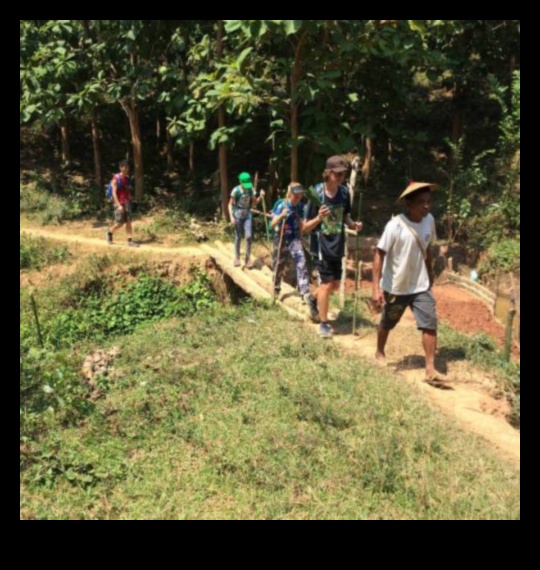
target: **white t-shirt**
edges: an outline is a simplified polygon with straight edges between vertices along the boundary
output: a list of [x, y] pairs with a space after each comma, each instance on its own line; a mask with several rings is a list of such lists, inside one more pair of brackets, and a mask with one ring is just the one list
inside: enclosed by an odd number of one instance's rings
[[[399, 216], [395, 216], [387, 225], [377, 247], [386, 253], [383, 266], [381, 287], [384, 291], [396, 295], [408, 295], [428, 291], [430, 287], [429, 277], [424, 257], [416, 238], [410, 230], [403, 226]], [[411, 222], [406, 216], [401, 216], [401, 220], [414, 229], [420, 238], [426, 250], [432, 242], [436, 240], [435, 218], [429, 213], [420, 223]]]

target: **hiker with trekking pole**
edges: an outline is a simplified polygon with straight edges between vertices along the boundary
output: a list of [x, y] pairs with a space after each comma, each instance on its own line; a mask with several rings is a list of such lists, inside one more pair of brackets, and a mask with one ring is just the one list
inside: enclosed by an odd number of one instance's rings
[[348, 169], [347, 163], [339, 156], [332, 156], [327, 160], [325, 170], [323, 174], [324, 182], [310, 190], [307, 217], [307, 221], [304, 227], [305, 232], [311, 232], [310, 243], [310, 252], [313, 257], [318, 271], [319, 287], [317, 294], [318, 309], [321, 321], [319, 334], [323, 338], [332, 338], [333, 332], [328, 320], [328, 312], [331, 293], [339, 290], [342, 274], [342, 261], [345, 245], [345, 226], [358, 232], [362, 230], [362, 223], [351, 219], [351, 204], [348, 187], [344, 184], [345, 175]]
[[304, 193], [304, 187], [295, 181], [289, 185], [286, 198], [278, 200], [274, 206], [272, 213], [272, 227], [275, 233], [274, 237], [273, 258], [273, 281], [274, 289], [273, 296], [274, 302], [281, 292], [281, 283], [286, 263], [289, 258], [293, 259], [296, 269], [298, 287], [303, 298], [308, 306], [312, 320], [317, 321], [319, 317], [315, 298], [311, 293], [309, 287], [310, 281], [302, 240], [302, 234], [305, 230], [305, 207], [302, 201]]
[[253, 237], [253, 216], [251, 208], [260, 203], [264, 198], [265, 194], [262, 190], [257, 198], [255, 193], [250, 173], [244, 172], [239, 175], [239, 180], [240, 184], [233, 189], [228, 206], [231, 223], [235, 225], [235, 250], [234, 267], [241, 267], [241, 246], [242, 234], [244, 234], [246, 241], [245, 266], [248, 269], [252, 269], [251, 256], [251, 252]]
[[281, 292], [281, 283], [287, 261], [290, 257], [294, 262], [298, 284], [298, 289], [309, 309], [309, 313], [313, 321], [318, 321], [319, 313], [317, 309], [317, 302], [309, 289], [309, 276], [302, 238], [302, 234], [305, 230], [305, 207], [302, 201], [304, 194], [304, 188], [299, 182], [291, 182], [287, 191], [286, 199], [277, 201], [272, 211], [272, 227], [275, 233], [274, 238], [273, 264], [274, 286], [274, 302]]

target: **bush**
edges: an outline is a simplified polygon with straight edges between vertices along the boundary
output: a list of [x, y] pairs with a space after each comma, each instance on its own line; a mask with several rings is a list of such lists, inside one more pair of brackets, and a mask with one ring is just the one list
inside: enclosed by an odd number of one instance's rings
[[70, 255], [68, 249], [64, 246], [53, 246], [41, 238], [36, 238], [23, 234], [20, 239], [20, 269], [40, 269], [48, 265], [59, 263], [66, 263], [69, 259]]
[[492, 245], [488, 250], [485, 259], [479, 266], [479, 270], [482, 275], [495, 275], [499, 273], [514, 273], [520, 271], [520, 239], [505, 239]]

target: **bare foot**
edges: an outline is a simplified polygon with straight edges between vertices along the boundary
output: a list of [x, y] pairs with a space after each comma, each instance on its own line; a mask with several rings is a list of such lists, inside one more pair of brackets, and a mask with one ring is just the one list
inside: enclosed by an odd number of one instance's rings
[[434, 386], [445, 386], [450, 384], [454, 381], [443, 374], [437, 371], [429, 372], [426, 371], [426, 376], [424, 380], [427, 383]]
[[386, 367], [387, 365], [386, 357], [385, 355], [381, 353], [377, 353], [375, 356], [375, 362], [378, 366], [382, 367]]

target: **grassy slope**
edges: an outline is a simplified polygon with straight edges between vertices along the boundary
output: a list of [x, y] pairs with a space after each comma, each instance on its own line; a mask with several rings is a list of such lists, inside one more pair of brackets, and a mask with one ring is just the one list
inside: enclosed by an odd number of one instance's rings
[[[519, 472], [496, 457], [481, 440], [454, 427], [409, 387], [367, 366], [362, 360], [340, 354], [331, 344], [324, 344], [282, 313], [247, 304], [246, 307], [205, 312], [183, 323], [173, 320], [145, 326], [119, 343], [124, 348], [106, 395], [94, 411], [79, 427], [53, 428], [39, 450], [58, 467], [49, 478], [35, 467], [21, 473], [21, 518], [53, 519], [518, 519], [520, 504]], [[87, 481], [71, 480], [61, 471], [67, 469], [88, 473]]]

